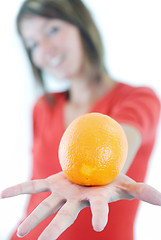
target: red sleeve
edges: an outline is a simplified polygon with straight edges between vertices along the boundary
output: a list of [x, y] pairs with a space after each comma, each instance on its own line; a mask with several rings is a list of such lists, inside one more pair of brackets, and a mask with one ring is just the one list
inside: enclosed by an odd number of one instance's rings
[[151, 137], [154, 137], [158, 123], [160, 114], [160, 110], [161, 106], [160, 102], [158, 98], [152, 89], [147, 87], [138, 87], [130, 89], [129, 90], [128, 95], [127, 92], [125, 97], [122, 96], [122, 99], [120, 99], [113, 109], [112, 113], [112, 117], [117, 121], [120, 123], [128, 124], [133, 126], [137, 128], [141, 134], [142, 136], [142, 140], [145, 141]]

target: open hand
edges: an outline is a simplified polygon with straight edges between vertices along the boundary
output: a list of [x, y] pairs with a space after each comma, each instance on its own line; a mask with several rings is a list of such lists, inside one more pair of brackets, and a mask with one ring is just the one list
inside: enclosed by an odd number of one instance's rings
[[120, 173], [109, 185], [92, 187], [82, 186], [70, 182], [63, 172], [61, 172], [45, 179], [28, 181], [6, 189], [1, 193], [1, 197], [3, 198], [15, 196], [21, 194], [32, 194], [41, 192], [50, 191], [51, 195], [39, 204], [35, 210], [25, 219], [18, 229], [18, 236], [24, 236], [43, 220], [57, 211], [61, 207], [54, 219], [51, 222], [41, 235], [38, 240], [44, 240], [57, 239], [69, 226], [73, 224], [79, 213], [84, 207], [90, 206], [92, 214], [92, 224], [95, 231], [102, 231], [106, 225], [108, 220], [108, 203], [120, 200], [121, 199], [131, 199], [136, 198], [150, 203], [156, 205], [161, 205], [161, 193], [156, 190], [152, 187], [143, 183], [137, 183], [126, 175]]

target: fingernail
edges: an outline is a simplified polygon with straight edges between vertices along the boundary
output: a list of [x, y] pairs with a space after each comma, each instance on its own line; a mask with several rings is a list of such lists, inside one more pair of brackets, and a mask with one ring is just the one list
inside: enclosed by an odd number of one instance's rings
[[19, 238], [23, 238], [26, 234], [27, 236], [27, 233], [19, 233], [19, 228], [17, 231], [17, 235]]
[[24, 237], [20, 235], [19, 235], [17, 231], [17, 236], [20, 238]]
[[0, 199], [1, 199], [5, 198], [3, 196], [3, 191], [1, 191], [0, 194]]
[[5, 190], [4, 190], [0, 193], [0, 197], [1, 199], [10, 197], [10, 194]]

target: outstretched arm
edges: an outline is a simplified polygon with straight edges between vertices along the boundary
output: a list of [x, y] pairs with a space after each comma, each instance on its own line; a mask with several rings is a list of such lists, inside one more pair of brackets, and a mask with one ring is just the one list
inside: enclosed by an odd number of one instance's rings
[[137, 152], [141, 145], [141, 142], [142, 140], [140, 132], [134, 127], [126, 124], [121, 124], [122, 128], [123, 128], [127, 138], [128, 144], [128, 153], [126, 161], [123, 168], [121, 172], [126, 174], [129, 168], [132, 163]]
[[40, 180], [35, 180], [22, 183], [4, 190], [1, 194], [1, 198], [16, 196], [20, 194], [32, 194], [46, 191], [50, 191], [51, 195], [38, 205], [38, 206], [24, 221], [19, 227], [18, 232], [18, 236], [24, 236], [40, 223], [41, 221], [60, 209], [55, 217], [43, 232], [39, 238], [39, 240], [53, 239], [57, 239], [69, 226], [73, 224], [79, 213], [84, 207], [90, 206], [92, 214], [92, 224], [95, 231], [102, 231], [108, 222], [108, 203], [120, 200], [121, 199], [131, 199], [136, 198], [155, 205], [161, 205], [161, 193], [149, 185], [142, 183], [136, 183], [135, 181], [123, 174], [119, 174], [110, 184], [104, 186], [92, 187], [81, 186], [70, 182], [66, 177], [62, 171], [60, 173], [53, 175], [48, 178]]

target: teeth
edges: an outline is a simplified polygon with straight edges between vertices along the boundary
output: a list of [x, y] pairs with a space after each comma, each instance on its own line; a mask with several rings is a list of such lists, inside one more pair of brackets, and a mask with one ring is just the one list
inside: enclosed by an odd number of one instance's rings
[[54, 58], [50, 61], [50, 65], [53, 67], [55, 67], [59, 65], [63, 59], [63, 57], [62, 56], [58, 56]]

